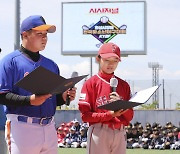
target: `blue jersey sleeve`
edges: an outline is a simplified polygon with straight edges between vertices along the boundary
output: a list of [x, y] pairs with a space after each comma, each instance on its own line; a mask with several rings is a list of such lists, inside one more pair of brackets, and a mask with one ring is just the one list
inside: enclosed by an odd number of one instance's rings
[[14, 62], [10, 60], [10, 57], [6, 57], [0, 61], [0, 73], [1, 71], [0, 76], [0, 93], [9, 92], [13, 91], [12, 90], [12, 86], [14, 74], [12, 67], [13, 63]]

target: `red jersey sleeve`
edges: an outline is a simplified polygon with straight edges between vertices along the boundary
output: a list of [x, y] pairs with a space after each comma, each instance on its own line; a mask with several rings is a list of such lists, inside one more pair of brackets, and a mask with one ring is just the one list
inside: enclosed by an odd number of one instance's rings
[[121, 116], [124, 118], [127, 123], [126, 125], [128, 125], [131, 120], [133, 119], [134, 113], [133, 109], [129, 109]]

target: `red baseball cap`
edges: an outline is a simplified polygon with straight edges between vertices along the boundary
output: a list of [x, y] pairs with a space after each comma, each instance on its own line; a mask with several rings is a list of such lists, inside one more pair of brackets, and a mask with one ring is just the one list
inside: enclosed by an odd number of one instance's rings
[[58, 129], [59, 131], [63, 131], [63, 127], [59, 127]]
[[110, 43], [106, 43], [102, 45], [98, 52], [98, 56], [99, 54], [102, 58], [117, 57], [121, 62], [120, 53], [120, 49], [116, 44], [112, 43], [108, 42]]

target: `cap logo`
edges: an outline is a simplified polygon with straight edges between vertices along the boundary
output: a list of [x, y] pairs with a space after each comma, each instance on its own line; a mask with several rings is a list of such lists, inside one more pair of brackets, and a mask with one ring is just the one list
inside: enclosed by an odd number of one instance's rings
[[112, 47], [112, 51], [115, 52], [117, 48], [113, 43]]
[[44, 23], [45, 24], [46, 24], [45, 20], [42, 16], [40, 17], [41, 19]]

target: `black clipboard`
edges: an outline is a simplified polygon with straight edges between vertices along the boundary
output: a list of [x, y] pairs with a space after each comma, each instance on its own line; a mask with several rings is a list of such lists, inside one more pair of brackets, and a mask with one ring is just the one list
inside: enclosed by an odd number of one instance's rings
[[161, 85], [157, 85], [159, 86], [153, 86], [153, 87], [142, 90], [134, 94], [129, 101], [119, 100], [109, 103], [98, 106], [99, 109], [103, 109], [108, 110], [117, 111], [121, 109], [127, 109], [135, 107], [143, 104], [147, 102], [150, 98], [156, 91]]
[[117, 100], [119, 101], [115, 101], [110, 103], [108, 103], [97, 107], [100, 109], [103, 109], [108, 110], [117, 111], [121, 109], [125, 109], [123, 110], [127, 109], [132, 108], [139, 105], [141, 105], [144, 103], [130, 102], [131, 101]]
[[67, 79], [54, 73], [47, 69], [41, 66], [39, 66], [34, 70], [22, 79], [18, 81], [15, 85], [28, 91], [32, 93], [33, 94], [41, 95], [46, 94], [57, 94], [62, 93], [68, 89], [71, 88], [77, 83], [89, 75], [84, 75], [72, 78], [69, 78]]

